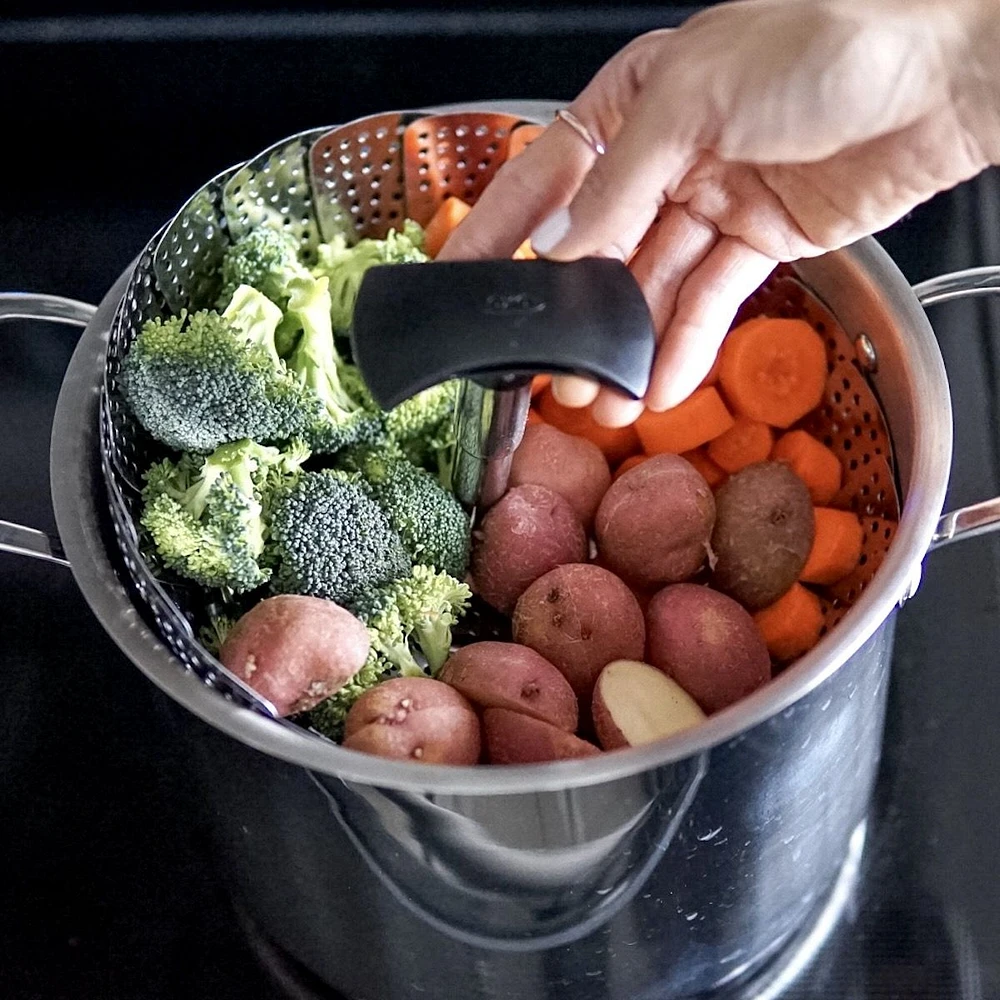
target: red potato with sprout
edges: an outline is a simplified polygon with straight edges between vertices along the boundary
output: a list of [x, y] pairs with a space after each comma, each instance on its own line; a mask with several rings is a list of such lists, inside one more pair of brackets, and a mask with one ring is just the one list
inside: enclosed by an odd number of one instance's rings
[[695, 700], [676, 682], [659, 669], [641, 661], [617, 660], [605, 666], [598, 678], [593, 694], [592, 717], [598, 741], [606, 751], [651, 743], [697, 725], [707, 717]]
[[615, 480], [602, 500], [595, 517], [595, 537], [602, 561], [627, 582], [641, 586], [659, 585], [685, 580], [695, 575], [706, 561], [716, 514], [713, 492], [704, 478], [686, 459], [674, 454], [661, 454], [650, 457]]
[[388, 680], [366, 691], [351, 708], [346, 718], [343, 745], [347, 748], [397, 760], [411, 760], [437, 764], [470, 765], [478, 763], [481, 755], [480, 722], [472, 706], [460, 693], [448, 685], [428, 677], [400, 677]]
[[648, 661], [673, 679], [708, 713], [719, 711], [754, 691], [771, 678], [771, 661], [765, 642], [749, 613], [734, 599], [704, 586], [682, 583], [665, 587], [652, 598], [646, 613], [648, 636]]
[[474, 591], [493, 607], [509, 615], [523, 591], [539, 577], [559, 565], [585, 561], [588, 553], [587, 538], [579, 519], [567, 501], [548, 487], [529, 484], [511, 488], [487, 513], [474, 533], [470, 567]]
[[515, 643], [484, 641], [463, 647], [452, 654], [437, 675], [438, 680], [450, 685], [477, 708], [501, 708], [519, 712], [548, 723], [567, 732], [575, 732], [578, 722], [578, 703], [573, 689], [558, 669], [529, 647]]
[[483, 734], [487, 759], [492, 764], [529, 764], [589, 757], [598, 755], [601, 751], [597, 746], [553, 725], [517, 711], [500, 708], [487, 708], [483, 714]]
[[233, 674], [273, 704], [279, 715], [286, 716], [309, 710], [339, 690], [364, 664], [369, 652], [368, 631], [359, 619], [332, 601], [316, 597], [297, 595], [279, 595], [262, 600], [240, 618], [229, 632], [220, 650], [219, 659]]
[[512, 618], [513, 635], [516, 642], [530, 647], [558, 668], [580, 698], [587, 699], [602, 668], [613, 659], [641, 659], [645, 645], [645, 624], [642, 611], [634, 594], [622, 580], [610, 571], [592, 563], [577, 563], [558, 567], [533, 582], [518, 599]]
[[508, 482], [513, 487], [526, 484], [533, 484], [548, 487], [563, 497], [573, 508], [584, 527], [589, 529], [601, 500], [611, 483], [611, 474], [607, 460], [598, 446], [587, 439], [569, 434], [550, 425], [542, 423], [528, 426], [525, 430], [521, 443], [513, 455]]

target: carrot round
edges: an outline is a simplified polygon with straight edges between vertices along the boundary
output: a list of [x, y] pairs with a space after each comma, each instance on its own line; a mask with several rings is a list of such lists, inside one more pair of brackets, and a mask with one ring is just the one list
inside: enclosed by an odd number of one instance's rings
[[754, 621], [772, 657], [779, 662], [787, 662], [802, 655], [814, 646], [819, 639], [824, 622], [822, 607], [818, 596], [797, 582], [773, 604], [754, 614]]
[[532, 248], [530, 238], [527, 238], [514, 252], [511, 259], [520, 260], [526, 260], [537, 259], [537, 255]]
[[680, 454], [695, 449], [723, 433], [733, 426], [734, 421], [715, 387], [706, 387], [697, 390], [677, 406], [662, 412], [644, 411], [634, 424], [644, 451], [650, 455], [664, 453]]
[[827, 507], [816, 507], [814, 511], [815, 519], [815, 533], [812, 548], [800, 575], [801, 582], [827, 585], [836, 583], [857, 567], [861, 556], [864, 533], [863, 526], [854, 513]]
[[709, 372], [703, 380], [700, 387], [712, 386], [717, 384], [719, 375], [720, 363], [720, 357], [718, 353]]
[[821, 401], [827, 377], [826, 355], [823, 340], [809, 323], [801, 319], [758, 317], [740, 324], [728, 333], [720, 353], [719, 382], [728, 402], [739, 415], [767, 423], [774, 427], [787, 428], [815, 408]]
[[626, 472], [645, 461], [650, 457], [644, 454], [637, 454], [628, 457], [618, 466], [613, 475], [614, 481]]
[[611, 466], [615, 466], [631, 455], [641, 450], [638, 436], [634, 425], [621, 428], [610, 428], [600, 425], [594, 420], [589, 407], [573, 408], [562, 406], [552, 394], [551, 387], [547, 387], [539, 395], [536, 400], [540, 415], [548, 423], [567, 433], [584, 437], [598, 445]]
[[449, 196], [440, 205], [426, 226], [424, 232], [424, 248], [427, 254], [433, 258], [437, 256], [452, 232], [471, 210], [469, 205], [455, 196]]
[[843, 470], [840, 462], [835, 453], [806, 431], [798, 429], [783, 434], [775, 444], [771, 457], [775, 460], [785, 462], [806, 483], [814, 504], [821, 506], [830, 502], [840, 490]]
[[719, 467], [727, 473], [734, 473], [748, 465], [767, 460], [770, 456], [773, 445], [773, 434], [769, 425], [762, 422], [739, 416], [731, 428], [711, 441], [707, 447], [708, 457]]
[[539, 395], [552, 381], [552, 376], [548, 374], [538, 374], [533, 377], [531, 385], [531, 397], [533, 398]]
[[546, 128], [541, 125], [529, 123], [517, 127], [511, 132], [508, 144], [507, 161], [511, 160], [525, 150]]
[[539, 424], [545, 424], [544, 420], [536, 408], [532, 406], [528, 410], [526, 425]]
[[713, 490], [723, 483], [727, 477], [727, 473], [722, 469], [707, 455], [703, 449], [697, 449], [682, 453], [681, 457], [687, 460], [702, 476]]

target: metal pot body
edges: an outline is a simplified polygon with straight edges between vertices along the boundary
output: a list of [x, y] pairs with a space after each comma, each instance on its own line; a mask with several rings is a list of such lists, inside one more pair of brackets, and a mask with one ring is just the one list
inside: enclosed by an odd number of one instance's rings
[[879, 757], [894, 625], [894, 615], [828, 680], [781, 713], [703, 754], [598, 785], [506, 796], [439, 795], [380, 788], [321, 775], [258, 753], [178, 709], [175, 718], [208, 793], [220, 850], [240, 899], [264, 934], [345, 997], [355, 1000], [425, 997], [429, 1000], [536, 1000], [574, 997], [580, 1000], [648, 1000], [696, 995], [749, 977], [822, 911], [863, 825]]
[[[896, 606], [914, 589], [925, 554], [933, 544], [1000, 525], [1000, 500], [989, 501], [940, 518], [950, 469], [951, 409], [943, 363], [917, 296], [872, 239], [852, 247], [796, 266], [802, 279], [829, 307], [852, 338], [864, 333], [878, 363], [873, 378], [893, 439], [904, 508], [886, 560], [848, 615], [803, 658], [760, 690], [694, 729], [658, 744], [579, 761], [508, 768], [456, 768], [387, 761], [346, 750], [224, 698], [175, 658], [151, 628], [119, 562], [101, 471], [98, 420], [109, 331], [129, 276], [124, 274], [99, 307], [73, 356], [56, 413], [51, 458], [53, 501], [64, 550], [86, 600], [123, 651], [169, 697], [192, 760], [198, 762], [218, 835], [219, 855], [254, 921], [274, 942], [350, 1000], [411, 998], [681, 998], [767, 974], [837, 898], [862, 838], [865, 815], [878, 762]], [[7, 524], [0, 533], [0, 547], [62, 562], [40, 534]], [[997, 269], [945, 280], [931, 289], [943, 297], [998, 289]], [[38, 303], [5, 299], [0, 315], [39, 315]]]

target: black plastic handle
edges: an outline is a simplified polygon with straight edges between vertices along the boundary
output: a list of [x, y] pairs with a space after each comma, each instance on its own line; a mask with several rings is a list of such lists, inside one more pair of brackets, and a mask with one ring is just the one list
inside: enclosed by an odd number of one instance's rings
[[386, 265], [370, 269], [363, 278], [354, 312], [352, 335], [353, 356], [378, 404], [387, 410], [420, 390], [454, 377], [466, 377], [490, 388], [510, 388], [541, 372], [586, 375], [637, 400], [646, 392], [655, 348], [654, 324], [642, 291], [626, 266], [614, 259], [584, 258], [567, 264], [542, 260], [497, 260]]

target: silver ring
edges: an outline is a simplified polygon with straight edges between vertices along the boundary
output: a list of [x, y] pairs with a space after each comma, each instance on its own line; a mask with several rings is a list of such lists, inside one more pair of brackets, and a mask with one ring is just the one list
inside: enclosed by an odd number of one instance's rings
[[574, 130], [588, 145], [596, 155], [601, 156], [606, 152], [606, 147], [603, 142], [597, 139], [577, 116], [567, 109], [561, 109], [556, 112], [556, 117], [564, 122]]

